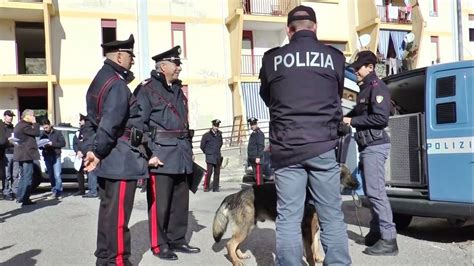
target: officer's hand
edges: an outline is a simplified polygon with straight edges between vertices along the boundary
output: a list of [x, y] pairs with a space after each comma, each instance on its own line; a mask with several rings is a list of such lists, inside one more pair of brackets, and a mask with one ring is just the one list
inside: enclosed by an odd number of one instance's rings
[[350, 125], [351, 123], [351, 119], [353, 118], [347, 117], [343, 117], [343, 122], [346, 124]]
[[84, 171], [89, 172], [91, 172], [96, 168], [100, 161], [94, 154], [93, 152], [89, 151], [88, 153], [87, 151], [86, 157], [84, 160]]
[[156, 167], [164, 165], [158, 157], [155, 156], [153, 157], [149, 160], [148, 165], [151, 167]]
[[256, 164], [260, 164], [260, 158], [256, 158]]

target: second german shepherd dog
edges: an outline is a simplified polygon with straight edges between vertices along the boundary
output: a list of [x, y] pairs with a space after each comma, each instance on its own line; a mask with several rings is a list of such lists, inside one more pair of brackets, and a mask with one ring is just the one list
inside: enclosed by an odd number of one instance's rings
[[[220, 241], [227, 228], [228, 221], [232, 221], [232, 238], [228, 241], [226, 246], [228, 253], [233, 265], [243, 265], [242, 259], [246, 259], [250, 257], [239, 249], [239, 245], [243, 242], [255, 226], [257, 221], [261, 221], [270, 220], [275, 221], [277, 216], [277, 200], [276, 187], [274, 183], [268, 183], [259, 186], [255, 185], [247, 187], [236, 193], [227, 196], [222, 202], [215, 215], [213, 223], [213, 237], [216, 242]], [[317, 214], [315, 209], [311, 204], [306, 204], [302, 224], [302, 229], [303, 241], [307, 260], [310, 265], [323, 261], [323, 257], [320, 253], [319, 236], [318, 238], [319, 224]], [[359, 184], [351, 175], [350, 171], [345, 165], [341, 165], [341, 187], [351, 189], [356, 189]]]

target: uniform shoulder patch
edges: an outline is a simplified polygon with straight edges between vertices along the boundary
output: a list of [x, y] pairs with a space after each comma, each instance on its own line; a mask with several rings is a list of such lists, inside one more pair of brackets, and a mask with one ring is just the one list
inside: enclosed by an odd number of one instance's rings
[[264, 55], [272, 52], [273, 51], [277, 50], [278, 49], [282, 47], [277, 46], [279, 47], [275, 47], [268, 50], [264, 53]]
[[376, 98], [375, 97], [377, 103], [380, 104], [384, 99], [385, 98], [381, 95], [377, 95]]

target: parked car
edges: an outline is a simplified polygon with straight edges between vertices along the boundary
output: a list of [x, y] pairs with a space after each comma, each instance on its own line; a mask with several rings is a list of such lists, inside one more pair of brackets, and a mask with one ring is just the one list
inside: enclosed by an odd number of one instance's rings
[[[77, 178], [76, 176], [77, 172], [74, 168], [75, 153], [73, 149], [73, 138], [79, 128], [73, 127], [69, 124], [60, 124], [53, 129], [60, 131], [63, 135], [65, 139], [66, 146], [62, 148], [61, 157], [62, 167], [62, 171], [61, 176], [63, 182], [77, 182]], [[40, 149], [40, 155], [41, 157], [39, 161], [35, 161], [32, 184], [32, 189], [36, 189], [42, 182], [50, 182], [48, 176], [47, 171], [42, 154], [42, 152]], [[41, 133], [43, 130], [41, 127]]]

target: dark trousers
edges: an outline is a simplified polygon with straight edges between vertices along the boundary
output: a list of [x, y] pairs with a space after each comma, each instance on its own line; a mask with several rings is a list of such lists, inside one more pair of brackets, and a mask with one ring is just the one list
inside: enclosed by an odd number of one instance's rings
[[189, 195], [188, 188], [188, 184], [186, 179], [186, 175], [159, 174], [151, 173], [148, 181], [147, 190], [148, 213], [149, 219], [149, 228], [151, 244], [151, 249], [154, 254], [159, 253], [161, 248], [167, 247], [171, 244], [186, 244], [185, 238], [188, 222]]
[[210, 179], [214, 171], [213, 188], [214, 191], [219, 189], [220, 168], [221, 167], [217, 164], [215, 164], [207, 163], [207, 168], [204, 183], [204, 188], [205, 190], [209, 189], [210, 181]]
[[99, 178], [99, 182], [101, 198], [99, 209], [97, 241], [97, 248], [95, 252], [97, 258], [96, 265], [132, 265], [129, 261], [131, 250], [131, 239], [128, 225], [132, 210], [134, 200], [136, 185], [136, 180], [116, 180], [104, 178]]
[[26, 203], [26, 202], [30, 201], [30, 197], [32, 181], [33, 171], [33, 161], [21, 161], [19, 162], [20, 170], [20, 178], [18, 188], [17, 197], [17, 201]]
[[80, 171], [77, 172], [78, 190], [78, 191], [80, 194], [84, 194], [85, 192], [85, 179], [84, 174], [83, 167], [81, 167]]

